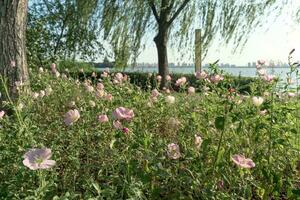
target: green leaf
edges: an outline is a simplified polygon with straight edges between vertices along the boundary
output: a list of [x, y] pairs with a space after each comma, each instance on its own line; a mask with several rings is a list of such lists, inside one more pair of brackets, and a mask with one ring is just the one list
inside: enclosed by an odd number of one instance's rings
[[292, 190], [292, 193], [297, 196], [300, 196], [300, 189], [294, 189], [296, 190]]
[[225, 126], [225, 118], [222, 116], [218, 116], [220, 117], [216, 117], [215, 122], [215, 127], [219, 130], [224, 130]]

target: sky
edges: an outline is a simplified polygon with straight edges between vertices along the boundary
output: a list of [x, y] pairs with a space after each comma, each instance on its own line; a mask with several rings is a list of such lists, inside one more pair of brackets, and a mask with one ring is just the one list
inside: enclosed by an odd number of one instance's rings
[[[293, 17], [296, 12], [296, 8], [300, 8], [300, 0], [294, 0], [293, 5], [289, 8], [284, 10], [280, 17], [275, 20], [271, 18], [269, 23], [262, 27], [256, 29], [250, 37], [242, 52], [233, 54], [231, 50], [234, 47], [229, 45], [219, 46], [215, 44], [209, 49], [208, 54], [203, 62], [204, 63], [212, 63], [219, 59], [219, 63], [228, 63], [241, 66], [245, 65], [249, 62], [254, 62], [260, 59], [268, 61], [272, 60], [275, 61], [280, 61], [284, 63], [288, 63], [288, 55], [291, 50], [295, 48], [296, 50], [293, 56], [295, 60], [300, 60], [300, 21], [298, 24]], [[151, 40], [145, 45], [147, 45], [145, 49], [138, 58], [138, 62], [157, 63], [157, 54], [154, 42]], [[182, 60], [176, 50], [169, 47], [168, 54], [169, 63], [178, 63], [179, 59]], [[186, 58], [182, 61], [193, 64], [193, 60]]]

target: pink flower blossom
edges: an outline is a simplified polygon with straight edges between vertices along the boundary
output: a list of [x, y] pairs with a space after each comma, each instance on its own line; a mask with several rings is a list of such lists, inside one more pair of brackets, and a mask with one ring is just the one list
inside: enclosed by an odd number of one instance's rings
[[5, 115], [5, 111], [0, 111], [0, 120], [3, 119], [4, 115]]
[[130, 133], [129, 132], [129, 128], [125, 127], [121, 130], [126, 134]]
[[15, 61], [11, 61], [10, 65], [12, 66], [10, 67], [14, 67], [12, 68], [16, 67], [16, 62]]
[[195, 93], [195, 88], [193, 87], [189, 87], [188, 90], [188, 94], [190, 94], [190, 95]]
[[69, 110], [64, 116], [64, 123], [68, 126], [72, 125], [74, 122], [78, 121], [78, 120], [80, 117], [79, 111], [75, 109], [73, 110]]
[[56, 163], [54, 160], [49, 160], [51, 157], [52, 156], [51, 149], [45, 148], [41, 149], [30, 149], [26, 154], [25, 152], [23, 163], [25, 166], [32, 170], [43, 169], [48, 169], [53, 167]]
[[101, 83], [97, 83], [97, 87], [96, 85], [97, 90], [103, 90], [104, 89], [104, 85]]
[[213, 74], [210, 78], [210, 81], [215, 84], [219, 83], [220, 81], [224, 80], [224, 77], [218, 74], [214, 75]]
[[179, 159], [181, 156], [180, 149], [178, 145], [174, 143], [170, 143], [172, 144], [168, 144], [167, 147], [167, 154], [170, 159]]
[[201, 145], [203, 141], [203, 140], [200, 136], [196, 135], [193, 137], [195, 138], [195, 142], [194, 142], [196, 149], [200, 149]]
[[260, 115], [263, 116], [267, 114], [267, 110], [265, 109], [260, 111]]
[[96, 90], [95, 94], [97, 98], [101, 98], [107, 95], [105, 91], [103, 90]]
[[166, 81], [170, 82], [172, 79], [170, 75], [167, 75], [166, 77]]
[[292, 98], [296, 96], [296, 94], [292, 92], [289, 92], [287, 93], [288, 97]]
[[120, 108], [116, 108], [114, 112], [112, 114], [115, 119], [120, 120], [125, 120], [129, 121], [130, 120], [134, 117], [134, 113], [133, 110], [128, 109], [123, 107], [118, 107]]
[[162, 80], [162, 76], [158, 75], [157, 74], [156, 80], [159, 82]]
[[121, 122], [117, 120], [114, 120], [113, 123], [114, 128], [119, 129], [117, 130], [122, 130], [123, 128], [123, 126]]
[[177, 86], [183, 86], [186, 82], [187, 81], [186, 77], [182, 77], [178, 79], [175, 84]]
[[250, 159], [249, 158], [245, 158], [245, 156], [236, 154], [237, 155], [233, 155], [231, 159], [232, 159], [232, 161], [240, 167], [243, 168], [251, 168], [255, 167], [255, 163]]
[[267, 73], [268, 72], [264, 69], [258, 69], [257, 71], [258, 75], [263, 76], [265, 76]]
[[51, 70], [53, 74], [56, 74], [57, 70], [56, 68], [56, 64], [54, 63], [52, 63], [51, 66]]
[[97, 74], [94, 72], [92, 72], [91, 77], [97, 77]]
[[158, 90], [157, 89], [153, 89], [155, 90], [152, 90], [151, 95], [152, 100], [154, 97], [156, 99], [160, 94]]
[[272, 82], [275, 78], [275, 76], [274, 75], [270, 75], [266, 74], [261, 78], [265, 81], [268, 82]]
[[175, 103], [175, 97], [170, 95], [166, 97], [165, 100], [168, 104], [172, 104]]
[[109, 121], [108, 117], [106, 116], [108, 115], [99, 115], [98, 118], [97, 118], [100, 123], [104, 123]]
[[262, 97], [258, 97], [254, 96], [252, 99], [253, 104], [258, 107], [264, 102], [264, 99]]
[[113, 100], [113, 98], [112, 94], [107, 94], [105, 97], [106, 100], [111, 101]]
[[101, 75], [102, 78], [107, 78], [109, 75], [105, 70]]
[[200, 80], [207, 78], [208, 75], [206, 71], [200, 71], [202, 72], [198, 71], [195, 73], [195, 77], [198, 79], [202, 79]]
[[123, 81], [124, 77], [122, 73], [116, 73], [114, 79], [114, 81], [112, 81], [116, 84], [120, 84], [119, 83], [121, 84]]

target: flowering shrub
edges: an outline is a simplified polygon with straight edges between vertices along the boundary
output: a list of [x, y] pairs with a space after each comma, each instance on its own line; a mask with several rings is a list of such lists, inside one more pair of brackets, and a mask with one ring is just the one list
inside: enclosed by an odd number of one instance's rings
[[5, 109], [12, 110], [14, 114], [0, 110], [0, 197], [6, 199], [181, 199], [297, 199], [300, 187], [299, 125], [300, 113], [299, 90], [275, 90], [276, 81], [270, 82], [260, 78], [250, 83], [248, 93], [241, 93], [230, 77], [216, 71], [196, 73], [193, 77], [193, 86], [190, 77], [173, 75], [167, 79], [174, 82], [161, 91], [158, 86], [146, 82], [143, 90], [137, 85], [130, 83], [131, 77], [120, 73], [113, 74], [106, 71], [97, 76], [79, 81], [66, 72], [64, 77], [57, 74], [63, 72], [53, 64], [51, 69], [39, 69], [31, 71], [31, 86], [33, 93], [21, 96], [18, 102], [1, 102]]

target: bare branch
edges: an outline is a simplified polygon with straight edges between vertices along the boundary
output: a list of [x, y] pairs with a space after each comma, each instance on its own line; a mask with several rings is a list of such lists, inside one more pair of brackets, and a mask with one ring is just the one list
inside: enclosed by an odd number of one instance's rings
[[191, 0], [185, 0], [182, 4], [174, 14], [171, 18], [168, 23], [168, 25], [171, 25], [176, 18], [177, 18], [180, 13], [185, 7], [189, 2]]
[[148, 1], [149, 5], [151, 8], [153, 14], [157, 22], [161, 21], [160, 20], [160, 18], [157, 12], [157, 10], [153, 1], [149, 0]]

